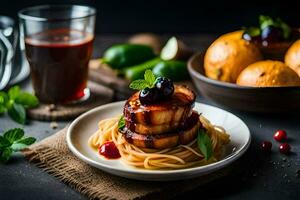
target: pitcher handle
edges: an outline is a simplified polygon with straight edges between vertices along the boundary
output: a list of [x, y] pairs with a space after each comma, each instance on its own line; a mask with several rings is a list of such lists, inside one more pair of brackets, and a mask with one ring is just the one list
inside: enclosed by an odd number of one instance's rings
[[0, 90], [2, 90], [8, 85], [12, 72], [12, 60], [14, 52], [13, 49], [12, 45], [8, 39], [4, 36], [2, 32], [0, 32]]

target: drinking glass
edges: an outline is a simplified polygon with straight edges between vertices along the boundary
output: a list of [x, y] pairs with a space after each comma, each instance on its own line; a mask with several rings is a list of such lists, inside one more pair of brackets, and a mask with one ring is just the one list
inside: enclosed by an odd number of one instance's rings
[[25, 49], [26, 56], [29, 63], [34, 92], [41, 102], [48, 103], [62, 104], [67, 103], [80, 101], [88, 98], [89, 94], [89, 89], [87, 88], [88, 70], [88, 63], [91, 56], [94, 37], [94, 31], [96, 15], [96, 11], [93, 7], [73, 5], [43, 5], [22, 9], [18, 14], [20, 22], [20, 37], [21, 49]]

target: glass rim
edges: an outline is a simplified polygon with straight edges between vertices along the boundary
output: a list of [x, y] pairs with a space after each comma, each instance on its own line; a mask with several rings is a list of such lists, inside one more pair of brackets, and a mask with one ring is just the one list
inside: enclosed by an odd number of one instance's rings
[[[56, 21], [63, 21], [77, 19], [81, 19], [93, 16], [97, 15], [96, 14], [96, 10], [95, 8], [91, 6], [79, 5], [40, 5], [36, 6], [28, 7], [22, 9], [19, 11], [18, 12], [18, 17], [21, 19], [35, 21], [39, 22]], [[71, 16], [63, 18], [59, 17], [51, 19], [44, 17], [40, 17], [34, 16], [27, 14], [23, 14], [26, 12], [38, 10], [55, 9], [53, 8], [58, 8], [63, 9], [61, 8], [70, 9], [78, 9], [84, 11], [88, 11], [87, 13], [82, 16], [73, 17]]]

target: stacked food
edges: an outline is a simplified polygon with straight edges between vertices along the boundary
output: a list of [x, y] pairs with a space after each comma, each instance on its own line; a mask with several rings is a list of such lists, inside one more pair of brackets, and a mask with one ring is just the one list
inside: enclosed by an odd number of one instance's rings
[[213, 79], [233, 83], [244, 86], [263, 87], [298, 86], [300, 86], [300, 59], [300, 39], [293, 44], [299, 35], [299, 31], [291, 29], [287, 24], [280, 19], [273, 19], [267, 16], [260, 16], [259, 27], [250, 27], [243, 30], [225, 34], [220, 37], [210, 45], [206, 52], [204, 60], [204, 67], [206, 76]]
[[[161, 78], [157, 83], [157, 93], [155, 90], [151, 91], [143, 90], [132, 95], [127, 101], [124, 107], [124, 116], [126, 128], [122, 130], [127, 141], [139, 147], [148, 148], [163, 149], [173, 147], [179, 144], [187, 144], [196, 138], [199, 126], [200, 126], [199, 118], [199, 114], [191, 110], [195, 101], [195, 95], [191, 90], [184, 86], [179, 85], [174, 88], [169, 79]], [[159, 99], [165, 99], [165, 101], [160, 101], [160, 103], [154, 103], [159, 101]]]
[[217, 161], [221, 156], [224, 145], [229, 142], [229, 136], [222, 127], [212, 125], [209, 121], [193, 109], [196, 96], [192, 90], [182, 85], [174, 85], [172, 81], [165, 77], [155, 77], [151, 71], [147, 69], [143, 79], [136, 80], [131, 83], [130, 87], [139, 91], [132, 95], [126, 102], [124, 106], [123, 115], [119, 118], [106, 119], [99, 122], [99, 130], [89, 138], [89, 145], [95, 149], [99, 149], [99, 153], [107, 158], [121, 158], [127, 165], [151, 169], [161, 169], [184, 168], [193, 166], [202, 165]]

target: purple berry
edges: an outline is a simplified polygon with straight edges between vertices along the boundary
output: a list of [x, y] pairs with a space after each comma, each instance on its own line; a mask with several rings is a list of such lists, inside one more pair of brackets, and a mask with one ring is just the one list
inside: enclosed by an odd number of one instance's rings
[[159, 90], [158, 92], [157, 88], [153, 88], [149, 89], [150, 88], [146, 88], [142, 90], [141, 90], [139, 95], [139, 99], [142, 105], [148, 105], [156, 103], [160, 100]]
[[265, 41], [269, 43], [281, 41], [283, 40], [283, 33], [281, 29], [273, 26], [267, 26], [267, 27], [263, 29], [261, 33], [261, 37], [262, 41]]
[[163, 98], [169, 98], [173, 95], [174, 91], [174, 86], [172, 80], [169, 79], [164, 77], [158, 77], [156, 80], [156, 87], [161, 94]]

